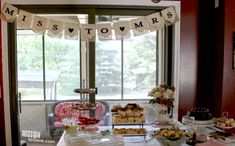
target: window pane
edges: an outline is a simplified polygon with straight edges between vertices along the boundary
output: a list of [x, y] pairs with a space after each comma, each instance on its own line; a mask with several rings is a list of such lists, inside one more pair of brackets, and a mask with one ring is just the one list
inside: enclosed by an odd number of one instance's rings
[[[74, 98], [79, 99], [78, 95], [73, 92], [73, 89], [80, 88], [80, 43], [79, 39], [73, 40], [67, 40], [63, 38], [52, 38], [45, 35], [44, 39], [41, 35], [36, 34], [30, 30], [17, 30], [17, 37], [18, 73], [18, 79], [19, 91], [22, 95], [22, 100], [54, 100], [59, 99]], [[76, 23], [80, 22], [82, 24], [87, 23], [88, 15], [86, 14], [51, 14], [47, 15], [39, 15], [49, 19], [58, 20], [66, 20], [66, 22]], [[45, 69], [43, 72], [43, 43], [45, 43]], [[43, 74], [45, 71], [45, 88], [44, 85], [44, 81]], [[46, 93], [44, 97], [44, 95], [44, 88]]]
[[156, 80], [157, 82], [156, 75], [156, 32], [151, 32], [153, 33], [149, 33], [137, 37], [133, 37], [124, 41], [124, 76], [123, 84], [124, 86], [124, 99], [140, 99], [147, 98], [147, 94], [150, 89], [154, 86], [156, 85]]
[[98, 99], [121, 99], [121, 42], [120, 40], [116, 40], [102, 41], [97, 40], [96, 43], [96, 85], [98, 88], [98, 93], [96, 97]]
[[43, 66], [43, 60], [42, 62], [43, 57], [42, 50], [42, 36], [34, 33], [30, 30], [17, 30], [17, 55], [18, 65], [17, 63], [18, 69], [18, 89], [21, 94], [22, 100], [42, 100], [44, 99], [43, 94], [43, 74], [42, 70]]
[[[135, 37], [133, 36], [133, 32], [131, 29], [131, 38], [127, 39], [120, 40], [116, 40], [114, 30], [113, 33], [112, 40], [100, 41], [97, 38], [96, 51], [96, 84], [98, 88], [98, 99], [102, 98], [115, 99], [133, 99], [144, 99], [149, 98], [147, 95], [148, 91], [154, 86], [155, 86], [157, 81], [156, 66], [157, 57], [156, 50], [156, 42], [157, 40], [156, 35], [156, 31]], [[96, 17], [96, 23], [109, 22], [113, 22], [117, 20], [130, 20], [135, 18], [138, 16], [121, 16], [100, 15]], [[118, 56], [119, 58], [115, 60], [115, 56], [113, 51], [119, 51]], [[121, 62], [121, 56], [123, 52], [123, 62]], [[119, 67], [118, 71], [114, 68]], [[122, 93], [122, 85], [123, 87], [123, 96]], [[111, 63], [115, 62], [115, 64]], [[100, 56], [103, 55], [103, 57]]]
[[46, 99], [52, 100], [59, 99], [70, 99], [74, 98], [78, 99], [78, 96], [72, 91], [76, 88], [80, 88], [80, 51], [79, 47], [80, 41], [78, 40], [68, 40], [60, 38], [53, 38], [46, 36], [45, 37], [45, 59], [46, 81]]

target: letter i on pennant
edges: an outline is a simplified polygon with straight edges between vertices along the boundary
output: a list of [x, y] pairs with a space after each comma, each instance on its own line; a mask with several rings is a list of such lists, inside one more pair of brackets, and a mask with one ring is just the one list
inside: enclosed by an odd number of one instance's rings
[[18, 27], [19, 27], [23, 29], [30, 29], [32, 24], [33, 16], [33, 14], [22, 10], [20, 8], [19, 13], [17, 19], [17, 23]]

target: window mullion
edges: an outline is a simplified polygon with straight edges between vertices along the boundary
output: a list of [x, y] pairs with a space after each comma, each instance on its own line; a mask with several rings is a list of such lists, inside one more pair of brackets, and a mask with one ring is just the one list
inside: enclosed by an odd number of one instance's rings
[[45, 37], [43, 34], [42, 39], [42, 53], [43, 67], [43, 90], [44, 102], [46, 99], [46, 78], [45, 71], [46, 73], [45, 68]]
[[123, 50], [124, 50], [123, 46], [124, 48], [124, 42], [122, 38], [121, 41], [121, 100], [125, 99], [123, 98], [124, 94], [124, 76], [123, 78], [124, 72], [124, 59], [123, 54], [124, 56]]
[[159, 31], [156, 31], [156, 40], [157, 44], [156, 47], [156, 86], [159, 84], [160, 80], [160, 75], [161, 73], [159, 71], [159, 64], [160, 66], [159, 60], [161, 59], [159, 59], [161, 55], [160, 54], [160, 48], [159, 50], [160, 46], [160, 43], [161, 45], [159, 38], [160, 38], [159, 35]]
[[164, 31], [162, 30], [158, 30], [158, 34], [157, 32], [158, 36], [157, 35], [158, 39], [157, 37], [158, 41], [158, 45], [157, 43], [158, 47], [158, 82], [156, 83], [160, 84], [165, 82], [165, 66], [164, 68], [165, 62], [165, 48], [164, 50], [165, 46], [164, 42], [165, 40], [164, 35]]
[[164, 32], [163, 30], [164, 34], [164, 43], [163, 41], [164, 45], [164, 65], [163, 63], [164, 69], [164, 83], [167, 83], [168, 81], [167, 75], [168, 69], [167, 65], [168, 63], [168, 59], [167, 61], [168, 55], [168, 45], [166, 41], [167, 41], [167, 31], [166, 27]]

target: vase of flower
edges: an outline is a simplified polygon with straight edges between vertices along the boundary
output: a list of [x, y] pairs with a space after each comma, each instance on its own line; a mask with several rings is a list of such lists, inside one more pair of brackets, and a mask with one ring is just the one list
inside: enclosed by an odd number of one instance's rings
[[73, 126], [71, 127], [65, 127], [65, 131], [67, 135], [72, 136], [70, 137], [76, 136], [77, 132], [77, 128], [79, 128], [77, 126]]
[[154, 87], [148, 94], [148, 96], [150, 96], [154, 98], [150, 99], [149, 103], [153, 105], [155, 110], [156, 118], [159, 121], [169, 121], [170, 116], [172, 118], [173, 109], [174, 105], [174, 94], [175, 88], [173, 86], [169, 86], [164, 84], [157, 87]]
[[162, 122], [169, 121], [170, 116], [169, 118], [170, 113], [168, 113], [168, 107], [166, 105], [162, 104], [160, 104], [156, 103], [155, 106], [154, 110], [155, 108], [155, 113], [156, 119], [157, 121]]
[[62, 122], [65, 130], [66, 135], [71, 137], [76, 136], [77, 132], [78, 125], [76, 119], [74, 118], [64, 118], [63, 120], [62, 118]]

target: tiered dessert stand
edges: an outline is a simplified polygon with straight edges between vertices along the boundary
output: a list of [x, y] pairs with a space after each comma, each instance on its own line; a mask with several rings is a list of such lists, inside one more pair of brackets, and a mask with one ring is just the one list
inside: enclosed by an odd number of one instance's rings
[[[144, 128], [144, 125], [147, 123], [143, 122], [139, 123], [140, 122], [126, 122], [120, 123], [122, 122], [118, 123], [120, 122], [117, 123], [113, 121], [112, 122], [112, 130], [116, 129], [115, 128], [115, 127], [124, 126], [121, 128], [126, 127], [140, 126], [138, 127], [140, 128]], [[147, 135], [147, 130], [145, 134], [120, 134], [124, 137], [130, 137], [143, 136], [145, 140]], [[112, 112], [112, 117], [116, 115], [118, 113], [116, 112]]]

